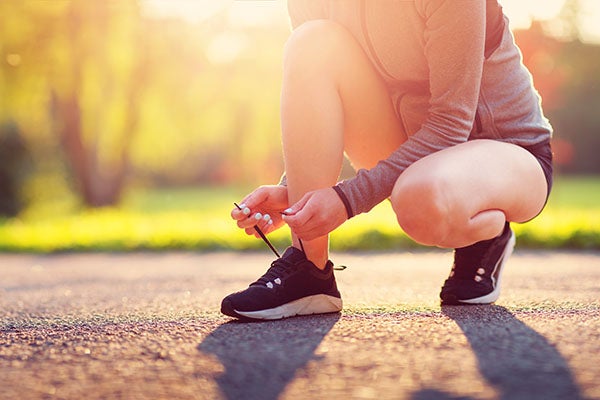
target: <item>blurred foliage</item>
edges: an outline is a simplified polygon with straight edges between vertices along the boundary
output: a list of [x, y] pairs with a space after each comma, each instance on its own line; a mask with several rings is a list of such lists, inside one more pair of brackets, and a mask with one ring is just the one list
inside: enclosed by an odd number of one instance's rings
[[[230, 21], [226, 7], [207, 20], [194, 24], [171, 18], [148, 17], [137, 1], [57, 1], [3, 0], [0, 5], [0, 122], [12, 120], [17, 123], [36, 163], [37, 174], [47, 177], [53, 173], [66, 176], [63, 180], [90, 206], [116, 204], [127, 182], [174, 185], [191, 182], [209, 184], [277, 179], [281, 173], [278, 112], [281, 54], [289, 29], [286, 19], [270, 25], [239, 26]], [[69, 187], [63, 184], [57, 187], [25, 188], [26, 195]]]
[[[290, 29], [286, 16], [260, 24], [244, 24], [232, 19], [225, 1], [211, 16], [194, 22], [147, 13], [145, 2], [133, 0], [105, 1], [67, 1], [1, 0], [0, 5], [0, 124], [14, 123], [33, 166], [31, 174], [22, 173], [23, 165], [11, 164], [12, 176], [21, 182], [21, 197], [49, 211], [57, 199], [71, 208], [117, 204], [130, 184], [152, 186], [236, 184], [250, 185], [276, 181], [282, 170], [279, 130], [279, 99], [282, 50]], [[545, 110], [556, 129], [555, 150], [560, 171], [576, 173], [600, 173], [600, 159], [594, 154], [600, 146], [600, 136], [596, 134], [600, 125], [600, 51], [598, 46], [579, 42], [577, 38], [559, 39], [548, 36], [542, 24], [534, 24], [530, 30], [516, 32], [516, 37], [544, 101]]]
[[[69, 210], [68, 201], [61, 199], [45, 204], [45, 208], [28, 210], [22, 217], [0, 221], [0, 251], [56, 252], [61, 251], [205, 250], [255, 250], [270, 252], [260, 239], [245, 235], [229, 217], [233, 202], [246, 193], [247, 187], [220, 187], [155, 189], [127, 191], [120, 206], [75, 211]], [[513, 224], [519, 248], [578, 249], [600, 249], [600, 178], [562, 178], [557, 180], [546, 210], [539, 217], [525, 224]], [[408, 238], [398, 226], [389, 202], [383, 202], [367, 214], [356, 216], [336, 230], [331, 236], [331, 248], [337, 251], [357, 251], [424, 249]], [[281, 250], [290, 244], [289, 229], [285, 227], [269, 235], [269, 239]]]
[[581, 42], [576, 38], [566, 41], [546, 35], [543, 22], [533, 23], [530, 29], [515, 32], [516, 40], [523, 53], [524, 62], [532, 73], [535, 85], [542, 96], [544, 111], [554, 127], [553, 147], [555, 154], [555, 163], [558, 171], [573, 174], [600, 174], [600, 158], [596, 156], [600, 145], [600, 135], [597, 134], [600, 129], [600, 80], [600, 46]]

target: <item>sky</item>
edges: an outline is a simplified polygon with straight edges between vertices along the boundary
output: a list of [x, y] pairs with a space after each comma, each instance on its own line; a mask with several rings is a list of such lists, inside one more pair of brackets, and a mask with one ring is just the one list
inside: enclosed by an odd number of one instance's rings
[[[275, 18], [282, 19], [287, 19], [285, 0], [142, 0], [150, 14], [166, 15], [178, 17], [194, 22], [202, 22], [221, 10], [229, 9], [231, 19], [242, 24], [259, 24], [268, 23]], [[564, 0], [500, 0], [506, 14], [510, 19], [512, 28], [528, 28], [532, 19], [543, 20], [549, 20], [557, 16], [563, 6]], [[579, 0], [582, 11], [579, 26], [583, 41], [600, 43], [600, 0]]]

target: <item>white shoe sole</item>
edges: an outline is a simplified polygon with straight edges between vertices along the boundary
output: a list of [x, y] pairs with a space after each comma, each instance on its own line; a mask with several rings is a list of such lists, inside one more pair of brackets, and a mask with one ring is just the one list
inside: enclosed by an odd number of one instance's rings
[[500, 293], [501, 279], [503, 270], [505, 265], [507, 261], [511, 255], [515, 246], [516, 240], [514, 232], [511, 232], [511, 236], [500, 259], [500, 262], [496, 264], [496, 265], [492, 274], [492, 278], [498, 269], [498, 279], [495, 283], [494, 290], [488, 294], [483, 296], [471, 299], [463, 300], [457, 300], [461, 303], [472, 304], [489, 304], [495, 302], [499, 297]]
[[322, 294], [305, 297], [277, 307], [270, 309], [255, 311], [242, 311], [234, 310], [238, 315], [248, 318], [254, 319], [275, 320], [300, 315], [305, 315], [329, 313], [338, 312], [342, 310], [342, 300], [336, 297]]

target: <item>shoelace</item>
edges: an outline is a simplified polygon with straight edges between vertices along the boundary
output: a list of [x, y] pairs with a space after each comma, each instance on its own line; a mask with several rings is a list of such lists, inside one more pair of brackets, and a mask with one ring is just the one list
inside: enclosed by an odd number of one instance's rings
[[[282, 260], [281, 256], [277, 250], [268, 239], [259, 227], [255, 224], [254, 228], [261, 238], [267, 245], [276, 256], [277, 256], [278, 260]], [[334, 270], [344, 270], [348, 267], [341, 265], [339, 266], [334, 266]], [[302, 252], [306, 254], [303, 244], [302, 240], [298, 239]], [[239, 210], [242, 210], [238, 204], [234, 202], [234, 206]], [[261, 277], [259, 281], [263, 278]], [[272, 266], [273, 268], [273, 263]]]
[[271, 266], [263, 276], [262, 276], [255, 282], [252, 284], [258, 284], [265, 285], [269, 282], [276, 282], [281, 283], [281, 279], [288, 275], [291, 271], [291, 267], [294, 265], [282, 258], [278, 258], [278, 259], [272, 262]]
[[[272, 251], [277, 257], [279, 259], [282, 257], [266, 236], [258, 226], [259, 225], [255, 225], [254, 228], [255, 230]], [[234, 206], [239, 210], [243, 210], [242, 209], [238, 204], [234, 202]], [[302, 248], [303, 252], [305, 250]]]

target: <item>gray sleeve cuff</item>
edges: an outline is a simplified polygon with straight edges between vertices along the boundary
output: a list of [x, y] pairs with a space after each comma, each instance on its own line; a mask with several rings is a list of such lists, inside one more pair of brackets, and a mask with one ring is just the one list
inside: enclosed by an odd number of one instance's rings
[[336, 185], [332, 187], [341, 200], [344, 205], [347, 214], [347, 218], [349, 219], [353, 217], [354, 215], [351, 207], [347, 197], [346, 196], [339, 186]]

